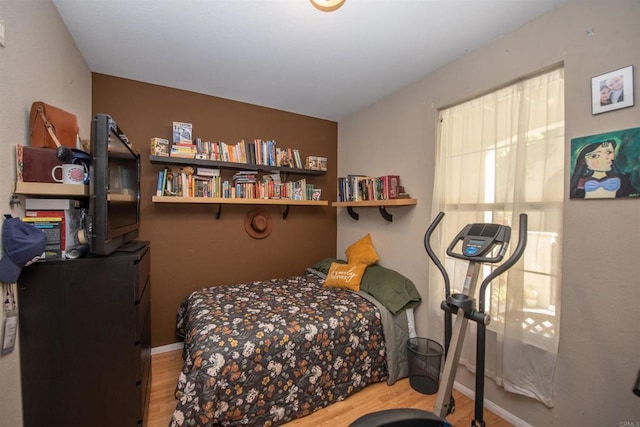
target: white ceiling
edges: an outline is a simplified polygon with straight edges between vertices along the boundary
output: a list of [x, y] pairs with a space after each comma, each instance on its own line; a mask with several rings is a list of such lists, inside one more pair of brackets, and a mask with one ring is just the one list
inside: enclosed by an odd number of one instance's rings
[[200, 93], [335, 121], [339, 121], [393, 92], [420, 79], [436, 69], [516, 28], [561, 4], [565, 0], [347, 0], [343, 7], [332, 13], [319, 12], [306, 0], [53, 0], [91, 71]]

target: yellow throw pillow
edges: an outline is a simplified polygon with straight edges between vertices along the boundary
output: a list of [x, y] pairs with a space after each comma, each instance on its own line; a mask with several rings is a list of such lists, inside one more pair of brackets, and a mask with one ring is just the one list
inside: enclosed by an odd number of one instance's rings
[[347, 260], [349, 264], [365, 264], [368, 266], [374, 265], [378, 262], [379, 258], [372, 241], [370, 234], [368, 234], [347, 248], [345, 252], [347, 256]]
[[360, 290], [360, 285], [362, 277], [367, 266], [366, 264], [342, 264], [333, 262], [326, 277], [325, 283], [325, 287], [344, 288], [356, 291]]

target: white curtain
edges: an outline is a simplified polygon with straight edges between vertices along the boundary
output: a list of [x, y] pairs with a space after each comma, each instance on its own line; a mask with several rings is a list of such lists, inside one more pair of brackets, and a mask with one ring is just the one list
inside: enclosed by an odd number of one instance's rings
[[[495, 280], [489, 287], [486, 302], [492, 319], [487, 331], [486, 374], [508, 391], [532, 397], [551, 407], [553, 394], [552, 385], [559, 339], [562, 220], [564, 190], [564, 69], [554, 69], [464, 103], [442, 110], [436, 151], [434, 200], [432, 217], [442, 210], [446, 214], [432, 241], [450, 276], [452, 289], [461, 290], [467, 266], [466, 262], [444, 256], [445, 248], [466, 224], [488, 222], [512, 226], [511, 249], [515, 248], [518, 237], [519, 214], [528, 214], [528, 244], [523, 258], [509, 271]], [[438, 270], [431, 267], [429, 284], [430, 325], [434, 325], [429, 334], [443, 338], [443, 312], [438, 307], [444, 295], [444, 285]], [[468, 328], [460, 363], [475, 373], [476, 327], [472, 322]], [[491, 267], [485, 267], [484, 276], [488, 274]]]

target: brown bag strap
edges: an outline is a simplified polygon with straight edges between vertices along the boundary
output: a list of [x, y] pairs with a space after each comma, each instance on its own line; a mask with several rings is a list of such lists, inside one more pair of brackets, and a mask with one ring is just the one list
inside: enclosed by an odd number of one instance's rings
[[40, 116], [44, 123], [44, 125], [52, 139], [58, 148], [62, 146], [55, 134], [53, 124], [48, 121], [44, 112], [44, 108], [41, 105], [37, 107], [37, 112]]

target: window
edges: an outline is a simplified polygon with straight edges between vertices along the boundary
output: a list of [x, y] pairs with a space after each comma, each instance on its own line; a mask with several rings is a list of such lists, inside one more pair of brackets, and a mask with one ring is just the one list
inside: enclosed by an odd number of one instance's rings
[[[479, 222], [497, 223], [512, 226], [512, 246], [518, 241], [518, 219], [520, 212], [528, 215], [527, 247], [523, 259], [505, 274], [497, 278], [487, 289], [486, 299], [492, 319], [488, 329], [502, 338], [496, 340], [501, 350], [503, 341], [514, 340], [523, 345], [532, 345], [553, 354], [557, 353], [560, 294], [560, 282], [565, 139], [564, 134], [564, 69], [556, 69], [521, 81], [464, 103], [441, 110], [440, 115], [434, 195], [434, 212], [444, 211], [446, 215], [442, 235], [443, 245], [467, 224]], [[451, 288], [461, 287], [468, 263], [448, 257], [445, 261], [447, 271], [454, 272], [451, 278]], [[531, 395], [550, 403], [550, 392], [535, 390]], [[502, 379], [501, 368], [495, 367], [496, 375]], [[486, 266], [485, 278], [492, 267]]]

